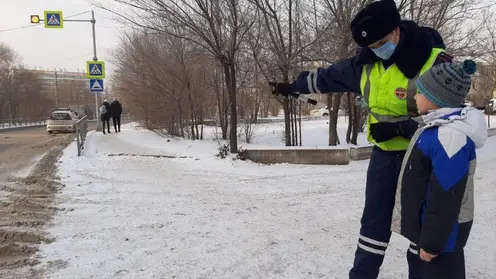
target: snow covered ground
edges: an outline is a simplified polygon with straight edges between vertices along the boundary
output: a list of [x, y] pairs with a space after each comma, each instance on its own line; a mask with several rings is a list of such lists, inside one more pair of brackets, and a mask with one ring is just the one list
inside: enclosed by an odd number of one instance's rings
[[[57, 239], [54, 243], [42, 245], [40, 254], [48, 278], [329, 278], [346, 278], [353, 259], [364, 197], [365, 174], [368, 161], [354, 162], [347, 166], [263, 165], [231, 159], [215, 158], [217, 143], [211, 140], [193, 142], [185, 140], [165, 139], [152, 132], [136, 129], [131, 125], [126, 125], [122, 133], [106, 135], [90, 132], [84, 156], [78, 158], [75, 145], [71, 144], [60, 159], [59, 169], [61, 180], [66, 186], [59, 195], [59, 207], [67, 209], [56, 216], [48, 232]], [[475, 222], [466, 253], [468, 278], [494, 278], [496, 257], [496, 195], [494, 175], [496, 164], [496, 136], [479, 152], [479, 168], [476, 175], [477, 200]], [[408, 241], [393, 235], [380, 278], [396, 279], [407, 278], [406, 252]], [[267, 125], [267, 133], [260, 133], [258, 145], [281, 145], [270, 139], [274, 125]], [[316, 134], [303, 140], [305, 144], [325, 145], [327, 138], [317, 138], [317, 129]], [[139, 154], [189, 156], [181, 159], [135, 156]]]
[[[253, 125], [253, 133], [252, 142], [249, 144], [246, 143], [245, 131], [244, 124], [240, 123], [238, 130], [239, 145], [243, 147], [258, 148], [286, 148], [284, 142], [284, 125], [283, 118], [278, 117], [273, 119], [282, 120], [279, 122]], [[328, 121], [324, 116], [319, 120], [302, 121], [302, 146], [310, 148], [330, 148], [328, 145]], [[351, 146], [346, 143], [346, 135], [348, 124], [346, 117], [339, 117], [337, 125], [337, 130], [340, 143], [338, 148]], [[220, 138], [221, 132], [219, 128], [205, 126], [204, 131], [204, 139], [211, 139]], [[357, 140], [359, 145], [368, 145], [365, 133], [360, 133]]]

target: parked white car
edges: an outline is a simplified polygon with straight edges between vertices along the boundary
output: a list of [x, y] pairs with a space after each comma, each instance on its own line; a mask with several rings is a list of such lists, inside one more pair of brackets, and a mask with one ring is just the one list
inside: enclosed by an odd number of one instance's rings
[[[324, 107], [319, 109], [315, 109], [311, 111], [311, 115], [316, 116], [329, 116], [329, 111], [328, 106], [326, 106]], [[345, 113], [342, 109], [339, 109], [338, 114], [338, 116], [342, 116], [346, 114]], [[331, 108], [331, 112], [332, 110], [334, 108]]]
[[57, 109], [51, 113], [48, 119], [46, 128], [48, 133], [59, 132], [75, 132], [75, 125], [79, 118], [76, 112], [69, 109]]
[[329, 111], [327, 106], [324, 107], [319, 109], [315, 109], [311, 111], [311, 114], [314, 116], [327, 116], [329, 115]]

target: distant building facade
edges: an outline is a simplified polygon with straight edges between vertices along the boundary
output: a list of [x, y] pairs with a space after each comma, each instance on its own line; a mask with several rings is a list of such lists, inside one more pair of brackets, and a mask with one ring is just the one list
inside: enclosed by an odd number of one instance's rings
[[89, 81], [84, 71], [72, 72], [61, 69], [57, 70], [34, 69], [30, 71], [36, 75], [42, 84], [41, 89], [41, 93], [53, 101], [54, 107], [65, 108], [71, 108], [81, 112], [83, 111], [91, 118], [93, 117], [95, 110], [95, 97], [89, 90]]

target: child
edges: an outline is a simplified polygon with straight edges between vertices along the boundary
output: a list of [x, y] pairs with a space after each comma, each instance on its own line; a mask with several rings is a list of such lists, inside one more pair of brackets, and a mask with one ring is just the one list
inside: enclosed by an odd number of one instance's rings
[[473, 107], [461, 107], [471, 87], [471, 76], [475, 71], [475, 62], [467, 60], [462, 64], [453, 62], [436, 65], [419, 77], [416, 83], [418, 92], [415, 98], [418, 110], [421, 115], [420, 126], [412, 139], [404, 159], [399, 178], [393, 219], [392, 230], [404, 236], [412, 242], [406, 256], [414, 262], [409, 266], [411, 279], [465, 279], [464, 247], [467, 241], [472, 225], [474, 210], [474, 175], [476, 163], [476, 150], [484, 145], [487, 137], [487, 130], [484, 115]]

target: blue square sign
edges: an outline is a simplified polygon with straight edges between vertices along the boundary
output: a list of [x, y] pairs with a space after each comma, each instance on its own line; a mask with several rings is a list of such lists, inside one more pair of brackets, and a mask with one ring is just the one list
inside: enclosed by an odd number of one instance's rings
[[90, 79], [90, 91], [93, 92], [103, 92], [104, 90], [104, 83], [102, 79]]

